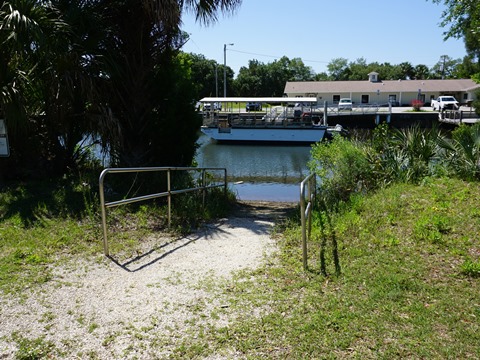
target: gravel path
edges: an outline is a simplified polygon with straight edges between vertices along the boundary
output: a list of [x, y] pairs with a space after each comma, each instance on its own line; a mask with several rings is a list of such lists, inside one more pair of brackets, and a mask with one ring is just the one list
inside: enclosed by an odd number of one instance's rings
[[[75, 259], [63, 268], [54, 268], [52, 280], [38, 288], [27, 290], [22, 297], [0, 296], [0, 359], [13, 359], [23, 352], [30, 351], [42, 355], [48, 354], [52, 358], [81, 359], [157, 359], [168, 358], [173, 348], [177, 346], [183, 335], [203, 322], [217, 326], [225, 326], [234, 315], [224, 311], [213, 318], [209, 315], [214, 311], [228, 307], [215, 285], [230, 278], [235, 271], [259, 266], [275, 249], [275, 242], [270, 235], [273, 223], [292, 209], [293, 203], [241, 203], [233, 216], [205, 226], [194, 233], [181, 238], [158, 237], [150, 239], [148, 248], [142, 255], [121, 263], [112, 259], [102, 257], [88, 261]], [[235, 354], [217, 355], [215, 359], [236, 358]]]

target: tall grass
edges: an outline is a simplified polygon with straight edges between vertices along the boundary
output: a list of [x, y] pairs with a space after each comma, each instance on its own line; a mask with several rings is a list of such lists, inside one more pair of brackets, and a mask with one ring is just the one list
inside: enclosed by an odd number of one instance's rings
[[330, 142], [317, 143], [312, 149], [312, 159], [309, 164], [311, 171], [317, 173], [321, 179], [321, 197], [329, 205], [347, 201], [353, 194], [364, 193], [396, 183], [418, 183], [429, 177], [449, 175], [466, 180], [478, 180], [480, 175], [480, 124], [472, 126], [462, 126], [452, 132], [451, 138], [446, 137], [436, 126], [430, 129], [423, 129], [418, 126], [402, 129], [391, 129], [385, 123], [375, 129], [371, 138], [363, 141], [336, 137]]

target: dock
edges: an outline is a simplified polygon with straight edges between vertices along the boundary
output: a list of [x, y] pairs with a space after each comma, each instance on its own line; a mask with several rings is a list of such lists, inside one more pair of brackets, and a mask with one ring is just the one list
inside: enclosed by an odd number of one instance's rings
[[449, 124], [459, 125], [462, 124], [474, 124], [480, 121], [480, 116], [476, 113], [474, 109], [470, 107], [470, 108], [461, 107], [460, 109], [456, 110], [446, 110], [439, 112], [439, 122]]

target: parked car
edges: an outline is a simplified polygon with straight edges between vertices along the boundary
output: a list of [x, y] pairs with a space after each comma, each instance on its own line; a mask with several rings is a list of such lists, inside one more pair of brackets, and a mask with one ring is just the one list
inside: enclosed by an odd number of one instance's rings
[[260, 111], [262, 110], [262, 106], [261, 103], [257, 102], [247, 102], [246, 106], [246, 110], [247, 112], [252, 111]]
[[432, 99], [431, 103], [431, 107], [435, 110], [441, 111], [447, 109], [455, 110], [459, 108], [458, 101], [452, 96], [439, 96], [436, 100]]
[[[222, 110], [222, 104], [219, 102], [214, 102], [213, 105], [213, 110], [215, 111]], [[212, 104], [210, 103], [204, 103], [203, 107], [203, 111], [211, 111], [212, 109]]]
[[338, 110], [352, 110], [352, 100], [349, 98], [341, 98], [339, 101], [338, 106]]

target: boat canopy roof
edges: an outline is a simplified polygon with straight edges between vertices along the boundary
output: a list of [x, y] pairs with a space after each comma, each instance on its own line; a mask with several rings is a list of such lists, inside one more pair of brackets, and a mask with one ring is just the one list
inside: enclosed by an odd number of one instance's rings
[[310, 104], [317, 103], [317, 97], [205, 97], [198, 101], [205, 103], [210, 103], [219, 102], [226, 103], [224, 102], [233, 103], [245, 102], [268, 103], [301, 103]]

